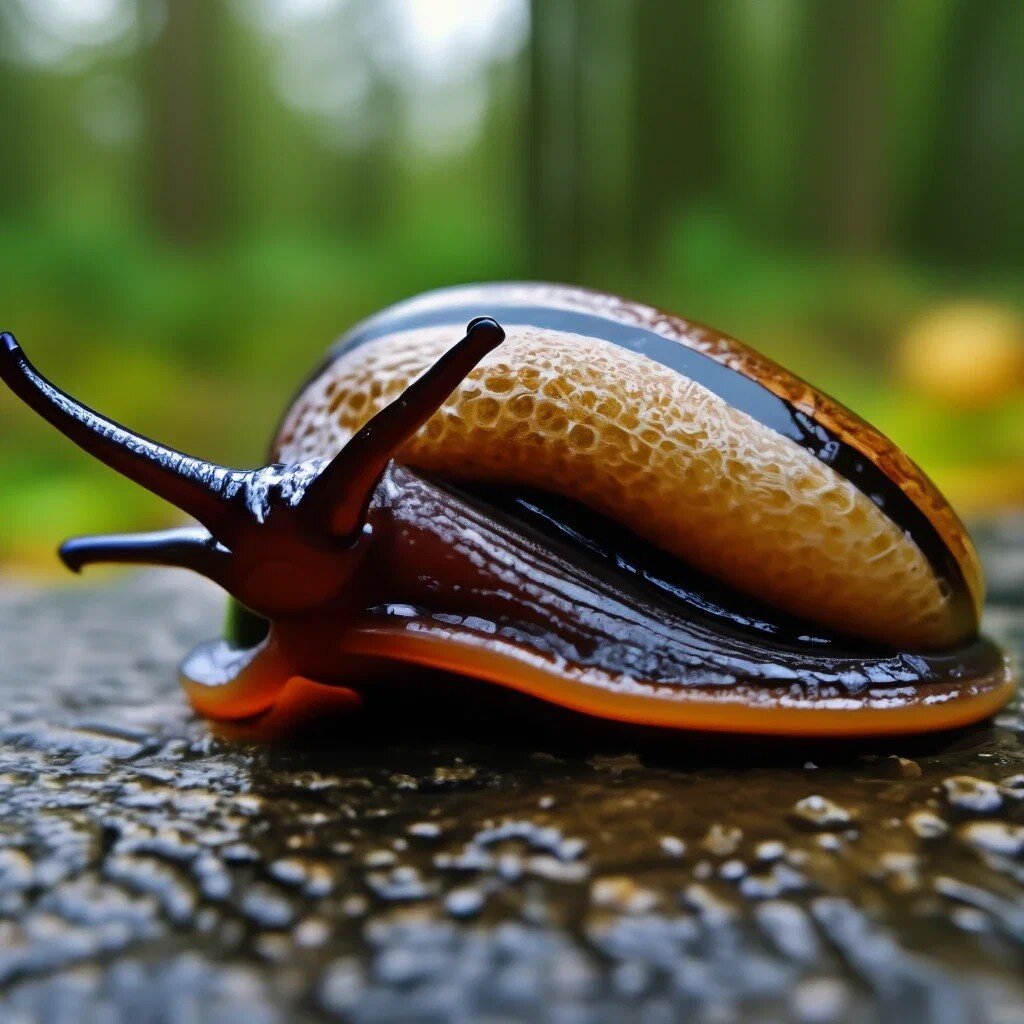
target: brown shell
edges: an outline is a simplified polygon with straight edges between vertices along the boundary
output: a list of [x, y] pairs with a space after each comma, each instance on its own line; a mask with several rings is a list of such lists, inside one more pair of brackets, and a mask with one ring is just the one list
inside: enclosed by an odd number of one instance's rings
[[[333, 454], [370, 416], [393, 398], [443, 351], [468, 308], [485, 313], [499, 307], [509, 340], [481, 363], [402, 453], [402, 461], [441, 475], [538, 487], [576, 498], [669, 552], [739, 589], [822, 625], [904, 647], [938, 647], [954, 644], [976, 633], [982, 588], [978, 561], [961, 523], [927, 477], [883, 435], [834, 401], [734, 339], [642, 305], [593, 292], [556, 286], [511, 284], [451, 288], [400, 304], [351, 331], [290, 411], [274, 449], [285, 462]], [[931, 524], [958, 570], [952, 582], [923, 554], [910, 534], [876, 505], [872, 497], [807, 450], [679, 372], [627, 346], [603, 338], [538, 326], [538, 310], [576, 310], [594, 318], [596, 336], [601, 320], [632, 325], [688, 347], [748, 378], [829, 430], [875, 465]]]

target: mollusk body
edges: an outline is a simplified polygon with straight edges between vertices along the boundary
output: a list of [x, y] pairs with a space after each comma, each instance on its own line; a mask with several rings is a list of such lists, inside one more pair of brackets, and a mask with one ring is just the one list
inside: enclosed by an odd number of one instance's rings
[[[552, 285], [498, 284], [445, 289], [392, 307], [343, 335], [287, 413], [272, 451], [283, 463], [332, 454], [443, 352], [461, 321], [486, 309], [506, 328], [506, 342], [482, 361], [397, 457], [437, 486], [454, 485], [477, 512], [469, 529], [466, 510], [412, 514], [407, 529], [450, 534], [423, 542], [488, 567], [474, 585], [443, 587], [452, 567], [427, 569], [431, 592], [410, 596], [402, 618], [349, 633], [350, 651], [422, 663], [496, 682], [588, 713], [646, 724], [769, 734], [857, 735], [948, 727], [983, 717], [1005, 701], [1012, 685], [999, 651], [976, 637], [983, 585], [977, 556], [958, 518], [925, 475], [892, 442], [837, 403], [750, 349], [710, 329], [600, 293]], [[546, 541], [568, 541], [574, 551], [541, 568], [535, 540], [494, 555], [508, 540], [486, 536], [497, 507], [517, 525], [541, 529]], [[516, 608], [483, 609], [480, 590], [503, 591], [494, 581], [495, 565], [504, 565]], [[540, 628], [529, 630], [513, 620], [527, 607], [543, 607]], [[594, 565], [595, 535], [602, 538], [601, 566]], [[415, 563], [416, 541], [403, 556]]]
[[60, 550], [70, 569], [105, 560], [189, 568], [219, 583], [234, 599], [226, 637], [199, 646], [182, 664], [182, 684], [198, 712], [262, 738], [333, 711], [390, 701], [424, 683], [437, 687], [457, 676], [602, 718], [654, 726], [757, 734], [843, 736], [920, 732], [977, 722], [1007, 701], [1015, 684], [1001, 651], [977, 632], [983, 591], [977, 556], [955, 514], [920, 470], [875, 429], [780, 367], [715, 331], [608, 295], [550, 285], [494, 284], [445, 289], [389, 308], [344, 335], [286, 413], [266, 468], [229, 470], [142, 438], [76, 402], [38, 374], [11, 335], [0, 336], [0, 379], [80, 447], [192, 515], [201, 525], [153, 534], [73, 539]]

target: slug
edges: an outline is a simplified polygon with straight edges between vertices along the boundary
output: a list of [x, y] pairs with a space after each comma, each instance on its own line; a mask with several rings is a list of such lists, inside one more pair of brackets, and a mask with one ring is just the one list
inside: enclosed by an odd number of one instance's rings
[[880, 432], [784, 369], [723, 334], [636, 303], [592, 291], [543, 284], [492, 284], [444, 289], [395, 305], [351, 329], [334, 347], [288, 407], [264, 469], [225, 469], [140, 437], [71, 399], [36, 372], [11, 334], [0, 345], [0, 375], [16, 394], [83, 449], [192, 516], [199, 525], [148, 534], [76, 538], [63, 544], [60, 555], [72, 571], [97, 561], [184, 567], [216, 581], [233, 599], [228, 634], [198, 647], [182, 662], [181, 683], [198, 713], [270, 736], [309, 714], [358, 708], [377, 688], [400, 684], [418, 666], [505, 687], [582, 714], [651, 726], [765, 735], [864, 736], [947, 729], [986, 718], [1009, 698], [1015, 683], [1001, 650], [978, 633], [984, 586], [978, 559], [962, 523], [926, 476]]

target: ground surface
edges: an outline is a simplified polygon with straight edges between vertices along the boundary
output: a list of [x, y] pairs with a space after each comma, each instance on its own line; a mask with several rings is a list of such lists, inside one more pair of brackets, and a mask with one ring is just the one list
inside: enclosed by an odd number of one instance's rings
[[[443, 708], [352, 728], [340, 723], [317, 750], [259, 750], [215, 739], [187, 711], [175, 682], [173, 664], [192, 642], [218, 632], [219, 598], [205, 586], [166, 573], [119, 584], [36, 591], [8, 583], [0, 592], [0, 1015], [7, 1024], [50, 1021], [114, 1024], [312, 1021], [662, 1022], [691, 1021], [1024, 1022], [1024, 715], [1012, 708], [984, 727], [937, 740], [887, 742], [875, 748], [775, 746], [587, 731], [572, 719], [547, 725], [519, 712], [468, 707], [453, 726]], [[1011, 526], [984, 534], [995, 596], [988, 627], [1019, 646], [1024, 630], [1024, 529]]]

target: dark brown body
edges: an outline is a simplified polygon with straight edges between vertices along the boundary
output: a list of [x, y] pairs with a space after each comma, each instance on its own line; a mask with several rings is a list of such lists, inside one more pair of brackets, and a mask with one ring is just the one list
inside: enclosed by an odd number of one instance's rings
[[[921, 730], [959, 722], [952, 714], [973, 714], [1004, 699], [1007, 677], [1001, 652], [985, 639], [942, 653], [903, 653], [806, 631], [806, 626], [737, 595], [726, 595], [711, 582], [680, 567], [652, 582], [652, 553], [619, 543], [614, 566], [595, 546], [609, 526], [580, 510], [571, 524], [575, 539], [535, 526], [490, 494], [482, 498], [428, 480], [399, 466], [383, 478], [370, 509], [358, 563], [344, 597], [311, 615], [277, 618], [261, 651], [273, 678], [285, 674], [345, 688], [355, 699], [385, 678], [393, 685], [402, 662], [439, 668], [506, 686], [592, 714], [644, 724], [772, 734], [841, 735]], [[206, 714], [243, 719], [273, 714], [279, 686], [254, 684], [266, 666], [257, 662], [244, 686], [222, 679], [211, 665], [232, 655], [221, 641], [201, 650], [184, 665], [188, 692]], [[623, 568], [623, 550], [630, 551], [634, 579]], [[591, 528], [585, 544], [578, 531]]]

